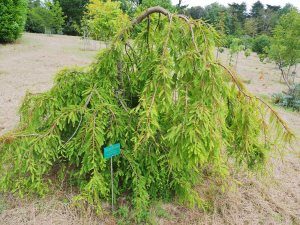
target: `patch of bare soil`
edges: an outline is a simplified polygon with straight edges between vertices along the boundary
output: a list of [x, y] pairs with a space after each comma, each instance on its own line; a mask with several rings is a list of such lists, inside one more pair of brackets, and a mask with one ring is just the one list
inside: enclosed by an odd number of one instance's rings
[[[223, 192], [217, 187], [209, 194], [214, 206], [211, 211], [193, 210], [174, 204], [165, 204], [161, 206], [165, 213], [158, 213], [153, 220], [153, 224], [239, 224], [289, 224], [293, 225], [300, 224], [300, 151], [299, 147], [300, 141], [300, 114], [276, 107], [276, 109], [297, 135], [296, 144], [285, 150], [285, 155], [279, 159], [276, 152], [272, 158], [273, 173], [267, 176], [261, 176], [240, 172], [234, 175], [230, 183], [231, 189]], [[36, 92], [45, 91], [51, 87], [53, 76], [58, 69], [67, 65], [85, 65], [91, 61], [96, 52], [84, 52], [79, 49], [83, 46], [77, 37], [55, 36], [49, 37], [44, 35], [26, 34], [19, 43], [0, 47], [0, 134], [12, 129], [18, 122], [17, 109], [27, 89]], [[0, 225], [31, 224], [41, 224], [45, 225], [52, 224], [71, 225], [76, 224], [116, 224], [115, 220], [108, 214], [104, 214], [101, 218], [97, 217], [89, 210], [83, 211], [76, 209], [70, 204], [72, 195], [63, 193], [36, 200], [22, 200], [7, 196], [1, 198], [0, 192]], [[264, 64], [259, 61], [256, 55], [252, 54], [248, 59], [240, 55], [237, 70], [248, 89], [258, 96], [269, 97], [274, 93], [285, 90], [285, 85], [280, 82], [280, 73], [273, 64], [269, 63]], [[204, 194], [213, 184], [208, 181], [199, 188], [199, 192]], [[226, 61], [226, 54], [221, 54], [221, 60]]]

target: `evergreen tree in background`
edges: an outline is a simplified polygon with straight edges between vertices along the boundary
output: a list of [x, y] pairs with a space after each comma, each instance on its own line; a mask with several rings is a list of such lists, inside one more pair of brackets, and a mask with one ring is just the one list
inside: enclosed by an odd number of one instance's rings
[[15, 40], [21, 36], [21, 33], [24, 29], [26, 17], [27, 7], [27, 0], [1, 0], [0, 3], [0, 43], [6, 43], [15, 41]]
[[264, 5], [259, 1], [258, 1], [256, 2], [252, 5], [252, 7], [250, 12], [250, 16], [254, 18], [256, 18], [261, 17], [261, 16], [263, 13], [264, 9]]
[[64, 26], [63, 31], [65, 34], [72, 35], [77, 35], [78, 33], [76, 29], [76, 26], [80, 25], [82, 19], [84, 14], [85, 8], [85, 7], [89, 1], [90, 0], [54, 0], [59, 2], [62, 8], [62, 10], [64, 14], [66, 17], [66, 22]]

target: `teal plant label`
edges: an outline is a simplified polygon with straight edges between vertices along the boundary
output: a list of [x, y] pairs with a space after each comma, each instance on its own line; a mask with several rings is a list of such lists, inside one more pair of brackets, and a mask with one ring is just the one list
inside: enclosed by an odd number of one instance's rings
[[111, 145], [104, 148], [104, 158], [107, 159], [120, 154], [120, 143], [116, 143], [116, 144]]

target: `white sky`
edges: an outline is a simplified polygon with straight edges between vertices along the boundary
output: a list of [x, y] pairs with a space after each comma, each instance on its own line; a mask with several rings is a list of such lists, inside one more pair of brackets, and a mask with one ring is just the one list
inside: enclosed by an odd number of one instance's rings
[[[186, 5], [187, 3], [190, 7], [193, 6], [205, 6], [210, 4], [216, 2], [225, 6], [227, 6], [228, 3], [234, 3], [232, 2], [240, 3], [244, 2], [247, 4], [248, 10], [250, 9], [254, 2], [258, 1], [256, 0], [183, 0], [182, 3], [182, 5]], [[278, 5], [283, 6], [287, 3], [289, 3], [295, 6], [299, 9], [300, 9], [300, 0], [260, 0], [264, 5], [268, 4], [273, 5]], [[172, 0], [173, 4], [178, 4], [178, 0]]]

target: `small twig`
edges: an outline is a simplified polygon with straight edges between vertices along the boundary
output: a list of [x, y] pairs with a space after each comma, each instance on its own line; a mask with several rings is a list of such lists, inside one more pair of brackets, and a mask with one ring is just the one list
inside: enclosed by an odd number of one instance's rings
[[132, 60], [130, 55], [129, 54], [127, 48], [127, 42], [125, 45], [125, 52], [129, 59], [132, 65], [133, 67], [134, 65], [134, 64]]
[[135, 62], [135, 66], [136, 64], [138, 71], [140, 67], [139, 66], [138, 59], [137, 61], [136, 53], [132, 46], [131, 46], [129, 42], [126, 42], [125, 45], [127, 47], [129, 47], [133, 54], [133, 58]]
[[[65, 143], [64, 145], [66, 145], [72, 138], [73, 140], [73, 138], [77, 133], [82, 123], [83, 119], [83, 114], [81, 114], [81, 117], [78, 125], [73, 133]], [[90, 101], [93, 94], [93, 90], [88, 97], [85, 103], [84, 107], [85, 109], [88, 105]]]
[[149, 37], [150, 33], [150, 16], [148, 16], [147, 19], [147, 43], [148, 51], [150, 51]]
[[159, 29], [161, 17], [161, 13], [159, 13], [159, 16], [157, 25], [155, 29], [156, 32], [157, 29], [158, 27]]

